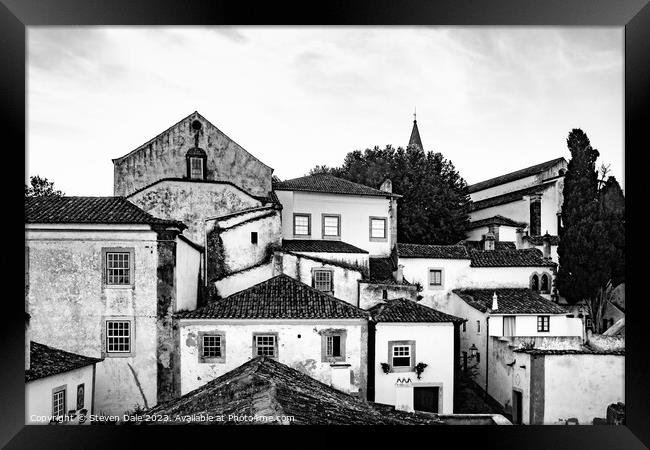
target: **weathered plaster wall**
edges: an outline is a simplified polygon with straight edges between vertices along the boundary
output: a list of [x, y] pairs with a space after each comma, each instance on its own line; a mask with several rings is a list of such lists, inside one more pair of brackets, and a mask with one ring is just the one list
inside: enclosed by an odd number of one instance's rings
[[384, 284], [378, 283], [371, 283], [363, 281], [359, 283], [359, 307], [367, 310], [383, 300], [383, 292], [385, 289], [388, 301], [389, 300], [401, 298], [406, 298], [415, 301], [418, 294], [415, 286], [409, 285]]
[[545, 385], [544, 424], [564, 424], [567, 418], [577, 418], [580, 424], [591, 424], [594, 418], [605, 418], [607, 406], [612, 403], [625, 402], [624, 388], [625, 372], [625, 357], [618, 355], [580, 354], [576, 355], [545, 355]]
[[[488, 393], [503, 406], [506, 412], [512, 413], [512, 389], [513, 383], [514, 367], [518, 363], [512, 364], [517, 358], [519, 354], [513, 352], [508, 339], [503, 339], [490, 337], [489, 342], [488, 353], [489, 361], [487, 365], [489, 374], [488, 383]], [[492, 318], [490, 318], [490, 333], [492, 330]]]
[[[566, 315], [550, 315], [549, 328], [549, 332], [537, 332], [537, 314], [532, 315], [515, 315], [515, 336], [538, 336], [542, 337], [551, 336], [583, 336], [583, 323], [581, 319], [577, 318], [566, 317]], [[491, 336], [503, 336], [503, 315], [491, 315], [489, 332]]]
[[205, 246], [205, 219], [235, 212], [245, 209], [262, 206], [262, 202], [231, 185], [188, 181], [172, 181], [168, 180], [159, 183], [130, 196], [128, 200], [156, 217], [181, 221], [189, 227], [182, 233], [195, 243]]
[[[395, 405], [395, 396], [396, 382], [398, 378], [411, 378], [414, 387], [423, 386], [439, 386], [439, 391], [442, 396], [442, 409], [440, 413], [448, 414], [453, 412], [454, 372], [454, 350], [453, 325], [449, 323], [378, 323], [376, 327], [375, 350], [375, 363], [373, 369], [375, 373], [375, 401], [382, 404]], [[418, 380], [416, 372], [396, 372], [384, 373], [381, 367], [382, 362], [390, 363], [388, 359], [388, 341], [415, 340], [415, 364], [422, 362], [428, 365]]]
[[177, 257], [176, 266], [176, 310], [193, 309], [197, 307], [198, 292], [200, 277], [200, 270], [202, 253], [182, 240], [177, 238], [176, 259]]
[[[282, 234], [285, 239], [323, 239], [322, 232], [322, 214], [341, 214], [341, 235], [340, 240], [367, 251], [373, 256], [388, 256], [394, 244], [391, 237], [390, 199], [381, 197], [357, 196], [318, 193], [277, 191], [278, 197], [283, 206], [282, 219]], [[311, 214], [311, 236], [293, 236], [293, 213], [302, 213]], [[370, 216], [377, 217], [385, 217], [387, 221], [387, 237], [385, 241], [374, 242], [370, 240]]]
[[294, 252], [298, 254], [323, 259], [330, 261], [336, 261], [359, 266], [368, 270], [369, 266], [369, 255], [361, 253], [339, 253], [317, 252]]
[[[43, 232], [29, 227], [26, 232], [26, 241], [30, 249], [30, 280], [29, 303], [32, 340], [68, 351], [94, 357], [102, 357], [103, 331], [106, 317], [134, 320], [134, 353], [127, 357], [109, 357], [97, 364], [96, 381], [96, 412], [121, 413], [137, 404], [144, 405], [143, 394], [150, 406], [155, 404], [157, 395], [156, 378], [157, 249], [156, 232], [146, 230], [147, 226], [115, 226], [102, 228], [95, 226], [73, 231], [62, 229]], [[134, 248], [134, 287], [104, 287], [102, 281], [102, 251], [103, 247], [119, 247]]]
[[[512, 387], [512, 391], [516, 390], [522, 392], [522, 424], [530, 424], [530, 413], [531, 391], [531, 381], [530, 376], [532, 364], [531, 363], [531, 355], [524, 353], [516, 353], [516, 363], [513, 367], [513, 371], [511, 379]], [[510, 402], [512, 406], [514, 400], [514, 396]]]
[[362, 280], [362, 274], [358, 271], [334, 265], [312, 260], [306, 257], [301, 257], [294, 254], [289, 254], [283, 253], [283, 258], [282, 267], [283, 273], [304, 283], [311, 286], [313, 280], [312, 273], [312, 269], [317, 269], [324, 268], [332, 270], [333, 276], [334, 291], [332, 295], [353, 305], [358, 306], [359, 298], [359, 285], [358, 280]]
[[220, 297], [224, 298], [232, 294], [243, 290], [269, 279], [278, 274], [273, 272], [273, 266], [271, 262], [255, 267], [249, 270], [245, 270], [218, 280], [214, 284], [217, 293]]
[[[499, 228], [499, 241], [504, 242], [516, 242], [516, 227], [501, 225]], [[488, 226], [483, 226], [468, 231], [467, 234], [466, 240], [471, 241], [481, 241], [486, 233], [487, 234], [489, 230]]]
[[[253, 333], [277, 333], [278, 347], [278, 361], [303, 372], [326, 384], [331, 384], [331, 371], [330, 362], [323, 362], [321, 348], [322, 331], [340, 329], [346, 330], [347, 334], [345, 345], [346, 359], [345, 363], [350, 364], [352, 392], [359, 392], [365, 398], [367, 378], [367, 323], [365, 319], [333, 320], [217, 320], [210, 319], [199, 320], [181, 319], [180, 331], [182, 379], [181, 389], [184, 394], [241, 365], [253, 357]], [[199, 363], [198, 342], [199, 332], [219, 331], [225, 334], [225, 363]]]
[[[255, 195], [266, 196], [271, 190], [272, 169], [253, 156], [199, 114], [194, 113], [151, 140], [125, 156], [113, 160], [114, 168], [114, 195], [127, 196], [139, 189], [163, 178], [183, 178], [187, 177], [186, 152], [197, 145], [207, 153], [206, 176], [208, 180], [229, 181]], [[203, 125], [198, 135], [191, 125], [196, 119]]]
[[[461, 359], [461, 371], [463, 361], [462, 357], [464, 351], [468, 355], [468, 367], [476, 366], [474, 381], [485, 390], [485, 376], [487, 356], [486, 352], [487, 332], [486, 316], [466, 303], [455, 294], [451, 294], [452, 301], [449, 303], [450, 307], [446, 312], [468, 320], [464, 326], [460, 324], [460, 343], [459, 356]], [[479, 354], [479, 360], [473, 359], [469, 359], [471, 353], [469, 349], [473, 345], [476, 347]]]

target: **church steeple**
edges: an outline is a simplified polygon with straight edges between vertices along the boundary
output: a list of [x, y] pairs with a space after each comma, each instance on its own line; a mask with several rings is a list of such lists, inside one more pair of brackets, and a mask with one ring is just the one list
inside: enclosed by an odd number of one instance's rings
[[416, 116], [416, 112], [414, 112], [413, 128], [412, 129], [411, 135], [409, 141], [408, 146], [413, 146], [418, 147], [423, 150], [423, 147], [418, 128], [417, 123]]

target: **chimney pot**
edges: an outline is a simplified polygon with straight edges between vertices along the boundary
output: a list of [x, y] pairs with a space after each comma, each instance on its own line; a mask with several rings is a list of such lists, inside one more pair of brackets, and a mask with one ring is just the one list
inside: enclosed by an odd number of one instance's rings
[[492, 299], [492, 306], [491, 308], [494, 312], [494, 310], [498, 310], [498, 300], [496, 292], [494, 292]]
[[394, 277], [397, 284], [402, 284], [403, 282], [403, 270], [404, 266], [400, 264], [397, 269], [394, 273]]
[[520, 227], [516, 229], [516, 249], [520, 249], [524, 248], [523, 238], [524, 234], [524, 229]]

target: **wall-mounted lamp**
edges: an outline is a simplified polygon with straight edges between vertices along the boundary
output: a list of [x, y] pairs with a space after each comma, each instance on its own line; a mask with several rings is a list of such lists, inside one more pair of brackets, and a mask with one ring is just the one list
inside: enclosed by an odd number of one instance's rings
[[472, 344], [469, 348], [470, 358], [475, 358], [477, 354], [478, 350], [478, 348], [474, 345], [476, 344]]

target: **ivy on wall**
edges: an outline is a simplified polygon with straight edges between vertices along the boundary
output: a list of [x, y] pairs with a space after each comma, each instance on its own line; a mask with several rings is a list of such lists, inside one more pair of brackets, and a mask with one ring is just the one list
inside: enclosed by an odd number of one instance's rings
[[207, 271], [208, 285], [224, 277], [228, 272], [228, 268], [225, 261], [225, 258], [223, 242], [221, 238], [221, 229], [215, 225], [207, 234], [206, 250], [207, 254]]

